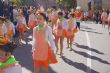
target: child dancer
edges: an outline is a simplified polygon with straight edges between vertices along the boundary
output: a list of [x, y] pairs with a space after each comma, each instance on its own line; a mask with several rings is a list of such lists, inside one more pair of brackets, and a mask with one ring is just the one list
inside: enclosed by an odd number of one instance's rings
[[53, 64], [58, 62], [57, 61], [54, 55], [53, 51], [56, 49], [53, 36], [51, 27], [47, 25], [49, 24], [46, 23], [46, 19], [47, 19], [45, 14], [41, 13], [39, 13], [37, 17], [38, 26], [36, 26], [33, 30], [33, 41], [34, 43], [32, 47], [33, 47], [33, 52], [34, 66], [35, 72], [33, 73], [39, 73], [39, 71], [40, 65], [42, 67], [45, 73], [50, 73], [48, 72], [49, 64]]
[[56, 49], [56, 54], [58, 54], [58, 49], [59, 51], [58, 44], [59, 39], [60, 41], [60, 56], [64, 55], [63, 54], [63, 44], [65, 32], [65, 28], [67, 27], [67, 23], [68, 23], [66, 19], [64, 17], [62, 12], [59, 12], [58, 15], [59, 19], [57, 21], [54, 31], [55, 38], [55, 42], [57, 50]]
[[70, 14], [68, 22], [67, 33], [66, 31], [67, 43], [68, 47], [66, 48], [70, 48], [70, 52], [72, 49], [72, 44], [74, 40], [75, 34], [74, 29], [75, 31], [76, 25], [76, 21], [73, 14]]
[[102, 25], [102, 29], [104, 27], [105, 29], [105, 25], [107, 21], [107, 12], [104, 10], [101, 15]]
[[17, 17], [17, 26], [16, 26], [18, 30], [20, 35], [18, 36], [20, 37], [19, 40], [20, 43], [24, 43], [25, 45], [25, 41], [23, 41], [24, 39], [24, 34], [27, 29], [26, 25], [26, 21], [25, 18], [22, 13], [22, 9], [21, 11], [20, 9]]
[[32, 10], [30, 15], [29, 16], [29, 22], [28, 23], [31, 30], [33, 30], [34, 27], [37, 26], [35, 20], [35, 15], [33, 10]]
[[16, 45], [11, 42], [8, 41], [10, 40], [6, 39], [8, 38], [0, 37], [0, 73], [22, 73], [22, 69], [18, 63], [15, 58], [12, 54], [16, 46]]
[[15, 28], [14, 24], [10, 21], [9, 17], [6, 17], [5, 20], [5, 25], [4, 26], [6, 27], [5, 32], [6, 32], [5, 35], [11, 42], [12, 40], [12, 39], [15, 33]]

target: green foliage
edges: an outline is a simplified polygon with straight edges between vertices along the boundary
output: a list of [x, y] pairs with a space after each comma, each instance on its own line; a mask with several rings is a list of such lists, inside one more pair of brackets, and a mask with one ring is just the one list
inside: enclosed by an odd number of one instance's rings
[[59, 5], [64, 5], [62, 6], [66, 7], [76, 6], [76, 0], [56, 0]]

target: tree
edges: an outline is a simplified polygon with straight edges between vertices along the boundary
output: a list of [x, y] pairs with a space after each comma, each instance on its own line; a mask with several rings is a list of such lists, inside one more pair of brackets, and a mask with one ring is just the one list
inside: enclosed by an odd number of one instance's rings
[[76, 0], [56, 0], [56, 2], [60, 5], [58, 6], [70, 7], [76, 7], [77, 5], [77, 4]]

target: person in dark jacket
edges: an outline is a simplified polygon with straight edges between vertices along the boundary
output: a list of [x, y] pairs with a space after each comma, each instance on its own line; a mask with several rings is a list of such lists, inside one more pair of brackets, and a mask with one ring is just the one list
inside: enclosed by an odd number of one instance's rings
[[0, 0], [0, 16], [3, 16], [3, 2]]

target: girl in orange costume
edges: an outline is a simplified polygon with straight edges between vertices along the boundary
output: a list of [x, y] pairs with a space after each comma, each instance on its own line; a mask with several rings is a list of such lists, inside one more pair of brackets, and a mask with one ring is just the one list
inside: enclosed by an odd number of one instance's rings
[[56, 11], [52, 9], [48, 9], [47, 11], [47, 15], [49, 19], [50, 22], [51, 20], [52, 24], [52, 28], [53, 28], [57, 21], [58, 17], [56, 13], [58, 13]]
[[15, 33], [15, 29], [14, 24], [10, 21], [9, 17], [6, 17], [5, 20], [5, 25], [3, 26], [6, 26], [5, 32], [6, 32], [5, 36], [11, 41], [12, 41], [13, 36]]
[[32, 49], [33, 47], [33, 53], [34, 65], [34, 69], [35, 69], [34, 73], [39, 73], [39, 71], [40, 65], [42, 67], [45, 73], [50, 73], [48, 72], [49, 64], [53, 64], [58, 62], [57, 61], [54, 55], [54, 50], [56, 49], [54, 41], [54, 37], [53, 36], [51, 27], [47, 25], [49, 24], [46, 23], [46, 19], [47, 19], [45, 15], [46, 14], [40, 13], [39, 13], [37, 17], [37, 22], [39, 23], [38, 26], [36, 26], [33, 30], [33, 44]]
[[17, 18], [17, 25], [16, 26], [20, 34], [19, 42], [22, 43], [26, 43], [22, 40], [24, 40], [24, 31], [25, 33], [27, 29], [26, 22], [25, 18], [22, 13], [23, 13], [21, 9], [20, 8]]
[[55, 38], [55, 42], [57, 50], [56, 49], [56, 54], [58, 54], [58, 49], [59, 51], [58, 44], [59, 39], [60, 41], [60, 56], [64, 55], [63, 54], [63, 45], [64, 37], [66, 33], [65, 32], [65, 28], [66, 28], [68, 23], [66, 19], [64, 17], [62, 12], [59, 12], [58, 15], [59, 19], [57, 21], [54, 31]]
[[101, 15], [102, 25], [102, 29], [104, 27], [105, 29], [105, 25], [107, 21], [107, 16], [108, 18], [106, 10], [104, 10]]
[[30, 29], [34, 30], [32, 29], [37, 26], [35, 19], [35, 15], [33, 10], [32, 10], [30, 15], [29, 16], [29, 22], [28, 22]]
[[74, 15], [72, 14], [70, 14], [68, 22], [67, 32], [66, 30], [67, 43], [68, 47], [66, 48], [70, 48], [71, 51], [72, 49], [72, 44], [74, 40], [75, 34], [74, 29], [75, 31], [76, 25], [76, 20], [74, 19]]

